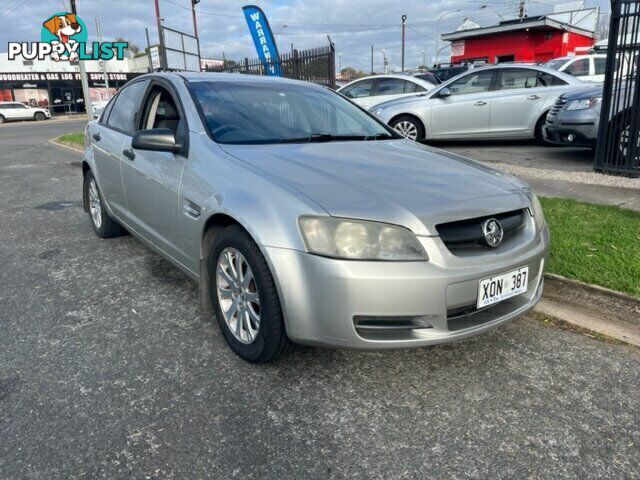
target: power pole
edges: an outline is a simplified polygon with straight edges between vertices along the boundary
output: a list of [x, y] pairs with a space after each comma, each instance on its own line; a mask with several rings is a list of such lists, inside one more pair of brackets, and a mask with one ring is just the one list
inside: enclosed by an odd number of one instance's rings
[[[79, 67], [82, 87], [83, 93], [83, 98], [86, 112], [89, 120], [93, 120], [93, 109], [89, 90], [89, 86], [88, 82], [85, 68], [84, 61], [79, 59]], [[77, 15], [76, 0], [70, 0], [71, 10], [74, 15]]]
[[375, 74], [374, 73], [374, 47], [375, 46], [371, 45], [371, 75]]
[[166, 68], [165, 55], [164, 42], [162, 30], [162, 18], [160, 17], [160, 13], [159, 0], [154, 0], [155, 8], [155, 12], [158, 32], [159, 44], [160, 67], [160, 71], [164, 71]]
[[401, 20], [402, 18], [402, 45], [401, 66], [401, 72], [404, 72], [405, 68], [405, 24], [407, 17], [407, 15], [402, 15]]
[[[107, 70], [106, 64], [106, 60], [101, 60], [104, 78], [106, 91], [108, 96], [110, 97], [110, 89]], [[100, 24], [98, 15], [95, 18], [97, 32], [100, 45], [103, 42]]]
[[519, 17], [520, 21], [522, 21], [526, 15], [526, 8], [525, 1], [527, 0], [520, 0], [519, 9]]

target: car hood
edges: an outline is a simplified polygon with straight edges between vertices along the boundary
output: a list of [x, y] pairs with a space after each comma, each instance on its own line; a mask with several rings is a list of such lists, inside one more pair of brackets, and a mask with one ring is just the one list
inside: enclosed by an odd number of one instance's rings
[[598, 84], [598, 85], [591, 87], [574, 90], [568, 92], [563, 95], [563, 98], [569, 101], [577, 100], [581, 99], [590, 98], [596, 96], [602, 96], [603, 92], [603, 84]]
[[526, 185], [512, 176], [495, 171], [470, 160], [406, 140], [312, 143], [277, 145], [220, 145], [227, 153], [260, 170], [264, 176], [284, 183], [312, 200], [333, 216], [366, 219], [405, 226], [419, 235], [438, 235], [435, 226], [441, 223], [493, 214], [528, 207], [530, 202]]

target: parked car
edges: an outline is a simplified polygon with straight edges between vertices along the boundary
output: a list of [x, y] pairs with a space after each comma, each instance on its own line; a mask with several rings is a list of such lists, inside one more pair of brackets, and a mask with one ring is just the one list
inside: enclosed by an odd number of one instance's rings
[[106, 107], [109, 101], [110, 100], [99, 100], [101, 101], [97, 101], [92, 104], [93, 110], [93, 115], [94, 119], [98, 119]]
[[429, 70], [432, 73], [439, 79], [441, 83], [446, 81], [452, 78], [465, 72], [469, 69], [469, 65], [463, 64], [465, 65], [457, 65], [447, 66], [436, 68]]
[[571, 56], [555, 58], [543, 64], [544, 67], [566, 73], [585, 81], [599, 83], [604, 81], [606, 70], [606, 54], [591, 54], [589, 55]]
[[0, 124], [10, 121], [29, 120], [40, 121], [48, 119], [51, 117], [50, 111], [48, 109], [37, 107], [31, 107], [19, 102], [0, 102]]
[[568, 92], [560, 96], [546, 118], [546, 122], [543, 129], [543, 134], [546, 141], [554, 144], [595, 148], [598, 132], [603, 90], [601, 86]]
[[123, 87], [99, 119], [86, 125], [83, 201], [97, 235], [106, 239], [127, 230], [199, 282], [203, 309], [213, 309], [226, 340], [237, 354], [252, 362], [270, 361], [290, 351], [294, 343], [370, 349], [416, 347], [462, 339], [488, 330], [529, 311], [541, 297], [549, 236], [540, 204], [524, 182], [464, 158], [406, 140], [337, 93], [317, 85], [281, 78], [199, 73], [161, 73], [140, 76]]
[[542, 140], [542, 129], [547, 113], [561, 94], [585, 83], [580, 80], [563, 73], [537, 66], [523, 66], [514, 64], [479, 67], [443, 83], [422, 97], [415, 97], [383, 103], [369, 110], [401, 134], [413, 140], [456, 139], [516, 139], [537, 138]]
[[413, 74], [414, 77], [419, 78], [428, 82], [434, 85], [438, 85], [443, 82], [433, 73], [428, 71], [429, 72], [421, 72]]
[[383, 75], [367, 77], [354, 81], [337, 91], [362, 107], [367, 109], [386, 101], [407, 97], [412, 97], [431, 90], [435, 87], [434, 83], [416, 77], [405, 75], [392, 75]]

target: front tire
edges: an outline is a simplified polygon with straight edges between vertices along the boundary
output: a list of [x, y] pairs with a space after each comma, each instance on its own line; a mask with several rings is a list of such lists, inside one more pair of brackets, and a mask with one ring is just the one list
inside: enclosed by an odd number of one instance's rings
[[546, 122], [547, 113], [542, 116], [537, 122], [535, 128], [534, 135], [536, 140], [540, 145], [547, 146], [552, 146], [552, 144], [547, 141], [544, 137], [543, 131], [543, 127]]
[[415, 141], [419, 141], [425, 139], [425, 132], [422, 123], [415, 117], [407, 115], [403, 115], [394, 119], [389, 125], [398, 133], [408, 139]]
[[36, 112], [34, 116], [34, 121], [44, 121], [46, 118], [45, 114], [41, 112]]
[[5, 122], [5, 117], [2, 115], [0, 115], [0, 124], [6, 123]]
[[208, 266], [211, 277], [210, 282], [210, 295], [220, 327], [226, 340], [234, 352], [245, 360], [255, 363], [266, 363], [288, 355], [293, 350], [294, 346], [287, 336], [278, 294], [268, 265], [257, 245], [244, 229], [236, 224], [222, 229], [216, 235], [208, 257]]
[[90, 170], [85, 175], [83, 185], [84, 204], [88, 207], [88, 212], [90, 216], [92, 226], [96, 234], [102, 238], [110, 238], [119, 236], [125, 233], [124, 229], [110, 216], [105, 207], [102, 195], [95, 179]]

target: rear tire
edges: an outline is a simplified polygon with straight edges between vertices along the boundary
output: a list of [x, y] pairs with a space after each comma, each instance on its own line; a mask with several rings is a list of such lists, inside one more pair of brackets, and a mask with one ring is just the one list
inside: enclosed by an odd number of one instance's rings
[[243, 228], [237, 225], [232, 225], [222, 229], [216, 234], [207, 260], [210, 278], [210, 295], [220, 327], [225, 338], [232, 350], [245, 360], [254, 363], [266, 363], [286, 356], [294, 349], [294, 345], [288, 338], [285, 327], [284, 320], [275, 283], [265, 258], [253, 240]]
[[0, 115], [0, 124], [6, 123], [5, 122], [5, 117], [2, 115]]
[[406, 138], [416, 141], [424, 140], [425, 136], [425, 130], [421, 122], [415, 117], [408, 115], [402, 115], [392, 120], [390, 126], [398, 133]]
[[36, 112], [34, 116], [34, 121], [44, 121], [46, 118], [45, 114], [41, 112]]
[[91, 171], [87, 171], [84, 177], [83, 188], [83, 195], [84, 203], [88, 208], [88, 210], [94, 232], [101, 238], [110, 238], [122, 235], [126, 232], [121, 225], [109, 215], [105, 207], [103, 198], [96, 181]]

